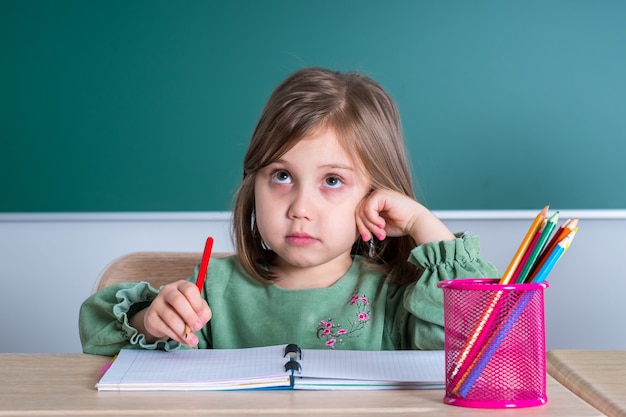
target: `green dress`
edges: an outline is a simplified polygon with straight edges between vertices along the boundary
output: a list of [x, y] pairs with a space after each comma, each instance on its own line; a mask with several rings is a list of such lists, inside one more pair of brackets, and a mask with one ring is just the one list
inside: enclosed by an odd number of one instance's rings
[[[273, 284], [264, 284], [250, 277], [241, 267], [235, 256], [212, 259], [202, 293], [212, 310], [212, 318], [204, 328], [196, 333], [199, 339], [198, 348], [236, 348], [295, 343], [303, 348], [316, 349], [388, 350], [397, 349], [443, 349], [443, 294], [436, 284], [442, 280], [481, 277], [498, 277], [497, 269], [479, 256], [479, 238], [462, 235], [455, 240], [429, 243], [413, 248], [408, 261], [418, 265], [424, 271], [417, 282], [400, 286], [390, 284], [385, 276], [368, 268], [361, 257], [355, 256], [349, 270], [333, 286], [318, 289], [288, 290]], [[85, 353], [113, 355], [123, 348], [137, 348], [171, 350], [188, 347], [167, 339], [148, 344], [144, 336], [129, 325], [128, 317], [148, 304], [159, 293], [146, 282], [116, 284], [97, 292], [84, 301], [80, 310], [79, 327], [82, 346]], [[195, 274], [189, 280], [195, 281]]]

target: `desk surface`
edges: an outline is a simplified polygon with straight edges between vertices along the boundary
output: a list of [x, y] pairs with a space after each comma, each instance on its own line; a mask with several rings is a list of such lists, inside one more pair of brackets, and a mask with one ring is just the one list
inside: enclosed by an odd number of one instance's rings
[[609, 416], [626, 416], [626, 350], [553, 350], [548, 353], [548, 373], [574, 393], [582, 398], [604, 413]]
[[274, 416], [278, 415], [333, 416], [476, 416], [512, 414], [518, 416], [601, 416], [599, 412], [565, 388], [548, 376], [548, 403], [542, 406], [519, 409], [473, 409], [443, 404], [443, 390], [367, 391], [253, 391], [207, 392], [99, 392], [93, 387], [99, 378], [98, 371], [109, 358], [100, 356], [77, 354], [0, 354], [0, 416], [30, 415], [63, 416], [100, 416], [104, 415], [147, 416], [230, 416], [237, 415]]

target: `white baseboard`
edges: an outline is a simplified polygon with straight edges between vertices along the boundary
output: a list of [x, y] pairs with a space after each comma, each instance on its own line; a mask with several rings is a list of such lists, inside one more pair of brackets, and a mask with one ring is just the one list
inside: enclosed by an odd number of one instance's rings
[[[56, 353], [80, 351], [77, 327], [78, 309], [83, 300], [90, 295], [96, 278], [110, 261], [126, 253], [148, 250], [161, 251], [201, 251], [207, 235], [215, 237], [214, 251], [225, 252], [233, 250], [230, 234], [230, 212], [204, 212], [196, 213], [0, 213], [0, 279], [3, 285], [0, 295], [0, 328], [6, 337], [0, 338], [0, 352], [43, 352]], [[622, 294], [626, 293], [626, 281], [623, 276], [623, 247], [622, 236], [626, 236], [626, 210], [569, 210], [561, 212], [563, 218], [578, 217], [580, 230], [571, 249], [551, 274], [549, 287], [546, 291], [547, 348], [598, 349], [626, 349], [626, 333], [612, 331], [623, 327], [621, 317], [626, 315]], [[503, 271], [507, 265], [537, 212], [525, 211], [444, 211], [435, 212], [453, 232], [466, 231], [480, 236], [482, 255]]]

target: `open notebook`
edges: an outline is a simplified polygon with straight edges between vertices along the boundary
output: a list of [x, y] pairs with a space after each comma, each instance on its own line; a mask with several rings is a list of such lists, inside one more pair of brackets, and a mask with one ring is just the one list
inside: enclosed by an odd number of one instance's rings
[[445, 381], [445, 357], [443, 351], [391, 351], [301, 350], [295, 345], [279, 345], [256, 348], [184, 350], [170, 352], [146, 350], [123, 349], [96, 386], [99, 391], [194, 390], [202, 391], [213, 390], [232, 390], [270, 388], [327, 390], [388, 389], [418, 389], [443, 388]]

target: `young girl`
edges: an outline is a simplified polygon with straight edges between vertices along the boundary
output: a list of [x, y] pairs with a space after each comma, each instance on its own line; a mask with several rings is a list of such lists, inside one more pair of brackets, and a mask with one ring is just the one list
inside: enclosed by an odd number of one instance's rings
[[[478, 237], [452, 234], [431, 212], [415, 200], [396, 104], [378, 84], [366, 76], [314, 68], [298, 71], [283, 82], [270, 97], [254, 133], [244, 161], [244, 176], [238, 191], [233, 216], [236, 256], [212, 260], [201, 296], [195, 285], [196, 276], [155, 289], [144, 283], [125, 283], [107, 287], [88, 298], [81, 307], [79, 325], [84, 352], [114, 356], [121, 348], [176, 349], [183, 347], [216, 348], [241, 348], [266, 345], [297, 343], [303, 348], [370, 349], [443, 349], [443, 320], [442, 291], [436, 285], [442, 279], [498, 276], [494, 267], [480, 257]], [[186, 325], [196, 332], [185, 336]]]

